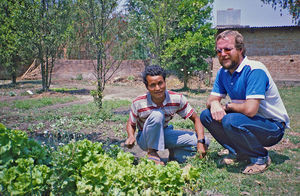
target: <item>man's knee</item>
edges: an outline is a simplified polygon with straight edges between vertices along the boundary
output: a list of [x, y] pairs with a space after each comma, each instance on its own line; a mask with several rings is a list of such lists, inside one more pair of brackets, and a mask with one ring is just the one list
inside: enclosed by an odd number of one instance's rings
[[241, 115], [244, 115], [240, 113], [229, 113], [225, 115], [222, 120], [222, 125], [225, 131], [228, 130], [232, 130], [235, 126], [236, 128], [241, 126]]
[[160, 110], [153, 110], [149, 116], [147, 120], [150, 122], [148, 123], [161, 124], [159, 123], [164, 123], [165, 113]]
[[205, 110], [201, 112], [200, 117], [201, 123], [204, 125], [206, 125], [211, 122], [211, 114], [209, 109], [205, 109]]

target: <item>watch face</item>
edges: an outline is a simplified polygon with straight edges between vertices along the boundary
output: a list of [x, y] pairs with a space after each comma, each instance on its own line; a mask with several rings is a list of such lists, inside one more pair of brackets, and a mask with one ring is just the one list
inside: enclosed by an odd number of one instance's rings
[[202, 139], [198, 140], [198, 144], [199, 143], [205, 144], [205, 139]]

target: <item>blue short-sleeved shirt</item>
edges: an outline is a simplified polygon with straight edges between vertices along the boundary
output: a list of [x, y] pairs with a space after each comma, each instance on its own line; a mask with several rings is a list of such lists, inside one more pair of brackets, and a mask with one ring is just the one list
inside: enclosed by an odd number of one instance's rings
[[279, 93], [276, 85], [267, 69], [261, 62], [249, 60], [246, 56], [242, 62], [233, 74], [232, 74], [227, 70], [223, 68], [220, 69], [217, 74], [213, 89], [211, 94], [217, 96], [224, 97], [228, 94], [231, 99], [232, 103], [242, 103], [246, 100], [251, 98], [254, 99], [261, 99], [260, 106], [257, 115], [261, 116], [268, 119], [272, 119], [281, 122], [285, 122], [288, 128], [289, 126], [289, 118]]

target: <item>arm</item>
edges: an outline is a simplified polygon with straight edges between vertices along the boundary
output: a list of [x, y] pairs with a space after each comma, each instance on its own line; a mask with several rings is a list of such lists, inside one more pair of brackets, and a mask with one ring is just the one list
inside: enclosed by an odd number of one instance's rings
[[210, 109], [211, 114], [213, 119], [217, 121], [223, 120], [222, 119], [226, 113], [223, 106], [222, 106], [220, 102], [222, 98], [222, 97], [217, 96], [213, 95], [210, 95], [207, 101], [206, 105], [208, 109]]
[[[202, 139], [204, 139], [204, 128], [196, 112], [195, 112], [188, 118], [193, 121], [195, 128], [195, 129], [197, 136], [197, 140]], [[203, 157], [207, 154], [206, 153], [207, 148], [205, 144], [199, 143], [197, 141], [197, 151], [199, 152], [200, 156], [200, 158], [205, 158]]]
[[226, 106], [224, 106], [224, 110], [227, 112], [236, 112], [241, 113], [249, 117], [252, 117], [256, 115], [258, 111], [260, 103], [260, 99], [248, 99], [243, 103], [231, 103], [227, 104], [227, 108]]
[[128, 136], [128, 137], [125, 142], [125, 146], [129, 148], [132, 148], [135, 144], [135, 134], [134, 136], [136, 128], [136, 127], [131, 124], [130, 116], [127, 122], [126, 129]]

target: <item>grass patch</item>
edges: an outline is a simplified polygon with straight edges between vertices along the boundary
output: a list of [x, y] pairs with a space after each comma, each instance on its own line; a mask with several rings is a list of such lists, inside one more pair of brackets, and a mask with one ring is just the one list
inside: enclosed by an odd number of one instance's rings
[[[49, 112], [47, 111], [42, 111], [34, 113], [32, 117], [28, 116], [28, 120], [32, 120], [42, 122], [49, 122], [49, 126], [51, 127], [51, 130], [65, 130], [78, 132], [83, 131], [91, 131], [96, 129], [98, 125], [105, 124], [106, 121], [112, 121], [121, 123], [125, 124], [128, 118], [128, 114], [124, 115], [115, 115], [113, 112], [114, 109], [125, 106], [129, 107], [130, 103], [129, 101], [119, 100], [112, 101], [103, 101], [103, 108], [100, 112], [97, 107], [93, 102], [85, 104], [76, 104], [72, 105]], [[31, 126], [30, 129], [35, 130], [33, 129], [38, 128], [38, 122], [35, 126]]]
[[299, 151], [298, 155], [294, 152], [290, 150], [286, 150], [283, 152], [270, 151], [270, 156], [272, 160], [272, 163], [269, 169], [264, 173], [256, 175], [243, 175], [241, 172], [247, 164], [246, 162], [238, 163], [228, 166], [221, 166], [218, 162], [221, 158], [216, 153], [223, 148], [213, 139], [210, 146], [209, 152], [205, 160], [194, 159], [190, 159], [189, 163], [195, 167], [202, 168], [202, 174], [199, 180], [205, 182], [200, 193], [194, 195], [299, 195], [299, 188], [298, 177], [299, 169], [294, 167], [299, 163]]
[[173, 125], [175, 130], [185, 129], [189, 129], [193, 130], [194, 129], [194, 125], [192, 121], [188, 119], [184, 120], [185, 119], [179, 119], [177, 120], [175, 119], [168, 124], [172, 124]]
[[68, 92], [78, 90], [77, 88], [52, 88], [49, 90], [57, 92], [63, 92], [61, 93], [65, 92]]
[[33, 99], [19, 100], [13, 101], [12, 106], [18, 109], [25, 110], [40, 108], [56, 104], [60, 104], [70, 102], [76, 100], [77, 98], [73, 96], [68, 96], [70, 97], [45, 97], [43, 98]]
[[300, 120], [299, 122], [300, 116], [300, 98], [299, 100], [300, 94], [300, 87], [288, 87], [286, 88], [281, 88], [280, 91], [281, 97], [284, 103], [287, 110], [288, 114], [290, 118], [290, 125], [291, 129], [287, 130], [286, 131], [287, 137], [295, 144], [296, 144], [300, 143], [300, 137], [295, 135], [299, 135], [300, 131]]

